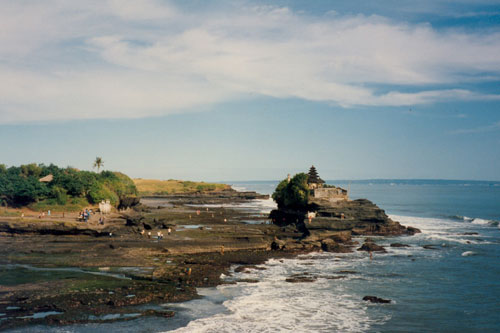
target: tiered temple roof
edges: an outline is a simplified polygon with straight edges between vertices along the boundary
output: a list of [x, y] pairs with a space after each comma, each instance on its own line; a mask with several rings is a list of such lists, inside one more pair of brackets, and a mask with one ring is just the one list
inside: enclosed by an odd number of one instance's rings
[[313, 164], [310, 169], [308, 175], [308, 184], [324, 184], [325, 182], [319, 176], [316, 169]]

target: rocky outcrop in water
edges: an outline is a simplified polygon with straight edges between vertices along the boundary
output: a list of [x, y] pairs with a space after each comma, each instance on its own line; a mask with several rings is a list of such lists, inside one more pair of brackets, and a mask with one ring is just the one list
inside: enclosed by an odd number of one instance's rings
[[368, 301], [372, 303], [391, 303], [391, 300], [381, 298], [374, 296], [364, 296], [363, 299], [363, 301]]
[[369, 239], [366, 239], [363, 245], [359, 248], [358, 247], [358, 251], [375, 252], [381, 252], [385, 253], [386, 252], [385, 248], [381, 246], [374, 243], [373, 240]]
[[[383, 210], [369, 200], [364, 199], [339, 201], [334, 203], [324, 200], [319, 200], [311, 200], [308, 208], [314, 217], [308, 219], [308, 212], [303, 211], [282, 209], [272, 211], [270, 217], [274, 224], [283, 226], [293, 224], [310, 239], [312, 237], [318, 240], [331, 238], [341, 243], [349, 241], [351, 235], [375, 235], [379, 236], [400, 235], [412, 235], [421, 231], [412, 227], [406, 227], [390, 219]], [[340, 235], [344, 236], [339, 239]]]

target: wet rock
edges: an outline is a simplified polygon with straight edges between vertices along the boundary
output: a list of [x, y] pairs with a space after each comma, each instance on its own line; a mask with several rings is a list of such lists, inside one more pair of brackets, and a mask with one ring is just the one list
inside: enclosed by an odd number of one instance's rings
[[317, 277], [309, 275], [309, 273], [303, 273], [299, 274], [296, 274], [292, 275], [285, 280], [286, 282], [293, 283], [309, 282], [313, 282], [317, 280]]
[[429, 244], [427, 245], [426, 245], [421, 246], [425, 249], [433, 250], [437, 250], [438, 249], [434, 246], [436, 245]]
[[344, 274], [357, 274], [357, 273], [356, 271], [348, 270], [343, 270], [339, 271], [339, 273]]
[[128, 216], [124, 216], [126, 220], [126, 226], [141, 226], [144, 220], [144, 216], [142, 215], [126, 215]]
[[237, 282], [255, 283], [257, 283], [260, 281], [256, 279], [238, 279]]
[[147, 310], [141, 313], [141, 316], [151, 316], [168, 318], [172, 317], [176, 314], [175, 313], [174, 311], [160, 311], [149, 309], [151, 310]]
[[364, 296], [363, 299], [363, 301], [368, 301], [372, 303], [391, 303], [391, 300], [385, 299], [380, 298], [375, 296]]
[[321, 249], [326, 252], [343, 253], [347, 253], [352, 252], [348, 247], [344, 246], [341, 244], [337, 243], [332, 239], [326, 239], [321, 242]]
[[285, 248], [286, 242], [282, 240], [274, 240], [271, 244], [271, 250], [281, 250]]
[[417, 233], [421, 233], [421, 230], [420, 229], [409, 226], [405, 229], [407, 229], [407, 234], [409, 235], [413, 235]]
[[140, 203], [140, 198], [136, 197], [121, 197], [120, 200], [118, 207], [118, 209], [125, 209], [136, 206]]
[[240, 272], [247, 272], [251, 269], [260, 270], [266, 270], [266, 268], [265, 267], [261, 267], [253, 265], [241, 265], [241, 266], [236, 267], [234, 271], [239, 273]]
[[[275, 225], [283, 226], [296, 224], [297, 231], [302, 232], [304, 236], [319, 239], [331, 238], [340, 243], [346, 242], [350, 240], [351, 235], [412, 235], [421, 231], [416, 228], [403, 226], [397, 222], [390, 219], [385, 212], [369, 200], [363, 199], [331, 202], [320, 198], [310, 198], [308, 205], [307, 211], [291, 210], [292, 209], [278, 209], [271, 212], [270, 217]], [[307, 217], [307, 212], [314, 212], [316, 216], [309, 221]]]
[[477, 232], [465, 232], [461, 235], [479, 235], [479, 233]]
[[394, 243], [390, 244], [390, 247], [400, 248], [403, 247], [410, 247], [410, 245], [399, 243]]
[[385, 248], [370, 241], [365, 241], [365, 242], [361, 247], [357, 249], [358, 251], [375, 252], [381, 252], [385, 253], [386, 252]]

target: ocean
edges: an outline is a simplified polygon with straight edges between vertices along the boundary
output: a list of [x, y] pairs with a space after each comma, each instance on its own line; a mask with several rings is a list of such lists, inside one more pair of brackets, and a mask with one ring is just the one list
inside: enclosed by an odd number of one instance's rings
[[[266, 270], [253, 270], [249, 273], [234, 273], [223, 278], [229, 280], [241, 278], [258, 279], [258, 283], [239, 282], [198, 290], [203, 298], [182, 303], [162, 305], [176, 311], [176, 316], [170, 319], [148, 318], [105, 324], [76, 325], [64, 327], [43, 327], [44, 331], [57, 332], [315, 332], [500, 332], [500, 182], [419, 180], [370, 180], [364, 181], [327, 181], [349, 189], [351, 198], [367, 198], [381, 207], [393, 220], [421, 229], [423, 233], [407, 237], [373, 237], [377, 243], [387, 247], [388, 254], [375, 254], [371, 261], [365, 251], [345, 254], [325, 253], [313, 253], [292, 259], [273, 259], [262, 265]], [[274, 180], [257, 182], [230, 182], [235, 189], [271, 193], [277, 184]], [[319, 277], [314, 282], [290, 283], [284, 280], [291, 275], [305, 273]], [[271, 200], [258, 200], [245, 208], [266, 212], [273, 208]], [[372, 304], [361, 300], [366, 294], [392, 300], [390, 304]], [[398, 242], [411, 247], [393, 248], [388, 245]], [[422, 245], [432, 245], [433, 249], [424, 249]]]

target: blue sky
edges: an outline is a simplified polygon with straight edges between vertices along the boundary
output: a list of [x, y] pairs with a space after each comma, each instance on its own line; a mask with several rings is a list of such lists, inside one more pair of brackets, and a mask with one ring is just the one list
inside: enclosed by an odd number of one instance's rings
[[305, 171], [314, 163], [324, 179], [405, 178], [427, 178], [500, 180], [500, 1], [251, 1], [89, 1], [74, 3], [52, 0], [44, 1], [0, 2], [0, 162], [9, 165], [39, 162], [90, 169], [95, 156], [102, 156], [107, 169], [124, 171], [134, 177], [217, 181], [224, 180], [281, 179], [288, 173]]

